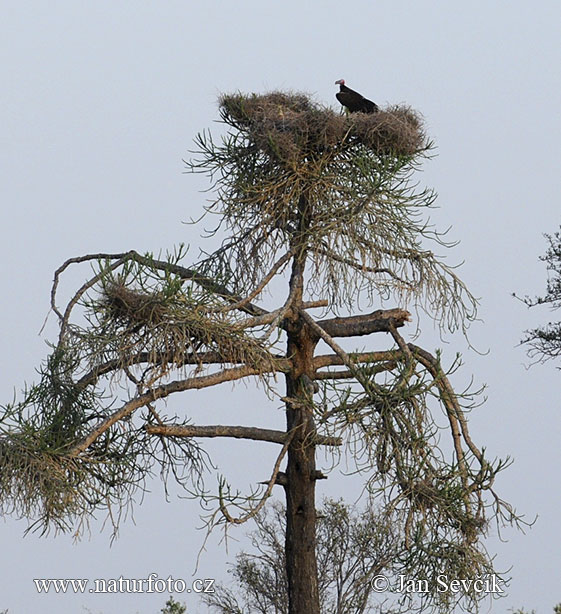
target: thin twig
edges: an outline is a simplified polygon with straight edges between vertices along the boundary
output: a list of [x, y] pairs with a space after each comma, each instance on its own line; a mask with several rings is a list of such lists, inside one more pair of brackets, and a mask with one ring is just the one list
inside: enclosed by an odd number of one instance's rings
[[235, 518], [231, 516], [221, 496], [220, 498], [219, 505], [221, 511], [227, 522], [234, 524], [241, 524], [258, 514], [265, 504], [269, 497], [276, 482], [277, 477], [280, 470], [280, 465], [294, 436], [297, 429], [293, 429], [289, 434], [288, 432], [286, 440], [278, 456], [266, 489], [261, 499], [255, 508], [252, 509], [241, 517]]

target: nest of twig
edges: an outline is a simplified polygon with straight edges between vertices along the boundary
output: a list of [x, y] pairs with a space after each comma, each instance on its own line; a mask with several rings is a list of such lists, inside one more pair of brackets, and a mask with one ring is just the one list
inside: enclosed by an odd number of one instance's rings
[[151, 360], [165, 369], [168, 364], [183, 366], [187, 364], [202, 364], [201, 359], [205, 353], [214, 353], [219, 361], [249, 365], [264, 373], [271, 365], [268, 352], [257, 340], [247, 335], [237, 323], [229, 321], [225, 316], [215, 312], [209, 312], [206, 305], [197, 303], [194, 298], [187, 298], [181, 291], [170, 297], [161, 292], [149, 292], [132, 288], [116, 281], [105, 285], [101, 301], [105, 309], [107, 321], [115, 324], [114, 339], [124, 350], [123, 355], [133, 359], [135, 354], [148, 351]]
[[420, 115], [407, 106], [393, 106], [373, 114], [355, 113], [348, 116], [312, 103], [307, 95], [295, 93], [272, 92], [264, 95], [244, 94], [223, 95], [219, 101], [221, 113], [226, 122], [248, 132], [251, 140], [259, 145], [262, 150], [279, 160], [295, 162], [307, 157], [340, 147], [345, 141], [359, 143], [381, 156], [411, 156], [426, 148], [427, 144]]
[[164, 321], [166, 317], [166, 307], [164, 299], [156, 293], [149, 293], [138, 290], [134, 290], [122, 284], [114, 283], [107, 285], [104, 289], [104, 299], [105, 305], [115, 321], [133, 326], [143, 325], [150, 326], [156, 325]]

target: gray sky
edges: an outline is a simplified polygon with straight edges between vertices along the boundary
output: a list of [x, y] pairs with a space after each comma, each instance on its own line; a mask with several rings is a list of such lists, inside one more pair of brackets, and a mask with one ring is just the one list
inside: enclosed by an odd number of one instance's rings
[[[523, 606], [545, 614], [561, 599], [559, 451], [560, 415], [559, 374], [552, 365], [528, 369], [524, 350], [516, 346], [524, 329], [548, 320], [549, 312], [530, 312], [510, 294], [542, 292], [547, 275], [537, 259], [546, 247], [541, 233], [555, 231], [560, 224], [561, 84], [561, 3], [553, 0], [538, 2], [321, 2], [98, 2], [3, 2], [0, 29], [1, 180], [3, 215], [1, 248], [4, 264], [1, 338], [4, 349], [0, 375], [3, 402], [30, 381], [48, 349], [38, 333], [46, 314], [53, 271], [67, 258], [94, 251], [164, 251], [181, 242], [200, 245], [197, 230], [181, 223], [199, 215], [205, 199], [203, 178], [181, 174], [196, 132], [209, 127], [218, 132], [216, 98], [223, 91], [263, 92], [272, 89], [303, 90], [336, 108], [334, 80], [341, 78], [379, 104], [405, 102], [422, 112], [439, 152], [420, 177], [440, 193], [434, 220], [462, 242], [448, 255], [450, 263], [465, 262], [460, 275], [481, 301], [480, 322], [471, 327], [470, 340], [486, 356], [470, 351], [464, 339], [451, 337], [443, 347], [451, 359], [457, 350], [464, 352], [464, 375], [488, 384], [487, 403], [471, 415], [472, 435], [493, 456], [513, 456], [516, 463], [497, 480], [499, 493], [529, 517], [540, 516], [527, 535], [507, 529], [504, 544], [492, 536], [487, 545], [503, 571], [512, 566], [510, 596], [491, 605], [493, 613]], [[27, 522], [7, 519], [0, 526], [0, 606], [15, 614], [52, 611], [66, 614], [89, 610], [109, 614], [158, 612], [168, 595], [37, 595], [32, 578], [144, 578], [153, 572], [162, 578], [225, 578], [225, 561], [237, 552], [234, 540], [227, 554], [217, 535], [210, 540], [195, 577], [192, 572], [203, 538], [198, 503], [174, 498], [167, 504], [157, 480], [112, 547], [100, 522], [92, 526], [91, 536], [74, 545], [70, 536], [22, 538]], [[201, 400], [209, 398], [218, 420], [226, 414], [235, 424], [244, 401], [251, 398], [255, 406], [243, 415], [247, 423], [282, 424], [282, 413], [261, 403], [261, 395], [242, 391], [190, 398], [184, 410], [202, 421]], [[241, 444], [213, 444], [217, 463], [244, 488], [250, 485], [244, 467], [255, 465], [256, 450]], [[337, 476], [322, 484], [321, 494], [353, 494]], [[430, 350], [442, 344], [433, 330], [426, 330], [418, 341]], [[175, 595], [196, 613], [197, 599]], [[54, 339], [53, 319], [46, 331]], [[234, 534], [243, 543], [243, 529]]]

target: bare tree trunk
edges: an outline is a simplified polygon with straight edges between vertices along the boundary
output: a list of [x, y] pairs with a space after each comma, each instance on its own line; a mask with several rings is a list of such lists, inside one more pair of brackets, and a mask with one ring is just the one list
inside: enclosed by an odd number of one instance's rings
[[[292, 318], [288, 318], [287, 327], [288, 342], [287, 353], [292, 363], [291, 372], [287, 374], [287, 431], [294, 434], [288, 453], [285, 490], [286, 494], [286, 559], [288, 582], [289, 614], [320, 614], [316, 553], [316, 528], [315, 485], [316, 473], [314, 437], [315, 427], [312, 410], [310, 385], [314, 374], [313, 365], [313, 355], [317, 340], [313, 339], [301, 315], [293, 310]], [[296, 297], [295, 306], [301, 304], [301, 291], [304, 255], [299, 263], [294, 263], [291, 285]]]
[[320, 614], [315, 547], [315, 530], [316, 526], [315, 509], [315, 484], [310, 478], [310, 471], [314, 464], [313, 455], [310, 450], [289, 451], [288, 470], [288, 484], [286, 488], [287, 512], [286, 537], [286, 556], [288, 580], [289, 606], [289, 614]]

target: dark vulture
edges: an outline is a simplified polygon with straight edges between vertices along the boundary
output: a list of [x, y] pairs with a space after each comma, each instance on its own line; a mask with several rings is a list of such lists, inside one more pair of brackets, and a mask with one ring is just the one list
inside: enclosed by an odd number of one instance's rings
[[359, 93], [351, 89], [345, 85], [345, 79], [340, 79], [334, 83], [340, 85], [340, 90], [336, 95], [337, 100], [352, 113], [358, 112], [369, 113], [373, 113], [378, 112], [379, 108], [375, 103], [365, 98]]

